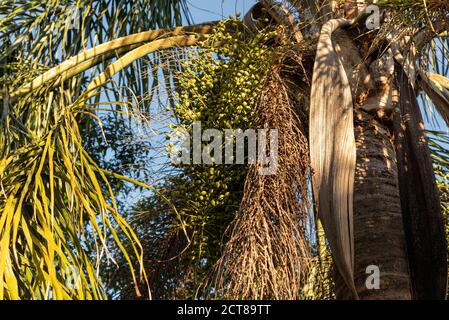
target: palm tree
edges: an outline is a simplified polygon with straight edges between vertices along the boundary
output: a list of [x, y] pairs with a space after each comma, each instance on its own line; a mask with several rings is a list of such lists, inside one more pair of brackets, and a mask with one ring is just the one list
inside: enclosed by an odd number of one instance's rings
[[[324, 258], [328, 247], [333, 257], [336, 298], [348, 299], [444, 299], [446, 294], [447, 268], [445, 231], [437, 181], [448, 175], [447, 145], [435, 138], [428, 143], [430, 135], [425, 131], [417, 94], [423, 91], [429, 109], [431, 101], [441, 118], [449, 125], [449, 80], [437, 72], [445, 68], [449, 6], [446, 0], [385, 0], [365, 9], [371, 1], [258, 1], [240, 22], [232, 20], [169, 29], [179, 23], [186, 4], [182, 1], [140, 1], [136, 3], [77, 1], [75, 7], [60, 5], [53, 7], [5, 1], [0, 10], [3, 76], [6, 81], [0, 136], [2, 157], [0, 168], [2, 195], [0, 202], [0, 298], [99, 298], [107, 296], [98, 271], [104, 253], [108, 252], [110, 235], [122, 253], [136, 284], [134, 268], [138, 268], [145, 283], [146, 275], [141, 245], [133, 230], [119, 213], [110, 179], [130, 181], [146, 188], [150, 186], [102, 168], [82, 143], [90, 123], [99, 119], [101, 96], [109, 83], [117, 81], [141, 94], [158, 92], [146, 81], [129, 81], [141, 76], [127, 66], [134, 63], [167, 65], [182, 73], [184, 66], [165, 60], [168, 52], [179, 52], [180, 48], [201, 48], [231, 57], [241, 43], [260, 49], [248, 57], [238, 57], [236, 67], [242, 70], [253, 61], [263, 61], [259, 71], [263, 76], [254, 88], [238, 98], [254, 109], [252, 126], [279, 129], [279, 171], [273, 176], [258, 175], [259, 164], [250, 165], [243, 180], [237, 181], [239, 207], [219, 222], [226, 225], [217, 232], [217, 238], [225, 235], [226, 243], [206, 259], [207, 270], [202, 273], [204, 294], [236, 298], [308, 298], [307, 287], [318, 287], [316, 273], [330, 273]], [[177, 207], [187, 201], [159, 188], [155, 193], [164, 202], [149, 202], [156, 210], [171, 210], [179, 232], [172, 239], [180, 240], [168, 250], [173, 257], [187, 251], [197, 232], [218, 221], [207, 219], [197, 222], [202, 229], [187, 227], [183, 212], [178, 212]], [[185, 89], [189, 115], [199, 88], [194, 82], [184, 86], [179, 80], [176, 90]], [[380, 288], [367, 286], [367, 270], [380, 270]], [[63, 21], [73, 13], [73, 7], [81, 11], [81, 29]], [[117, 94], [114, 111], [121, 112], [133, 103]], [[186, 125], [192, 122], [180, 104], [174, 106], [176, 116]], [[74, 265], [78, 271], [75, 288], [69, 282]], [[159, 12], [157, 8], [165, 8], [149, 20], [145, 18], [146, 12]], [[197, 169], [183, 168], [190, 177], [198, 175]], [[96, 68], [101, 72], [90, 77], [87, 71]], [[313, 186], [313, 197], [309, 195], [309, 177]], [[218, 68], [200, 69], [205, 75]], [[214, 115], [199, 118], [213, 122]], [[63, 55], [54, 56], [61, 47]], [[432, 164], [439, 168], [436, 176]], [[326, 239], [320, 231], [322, 223]]]

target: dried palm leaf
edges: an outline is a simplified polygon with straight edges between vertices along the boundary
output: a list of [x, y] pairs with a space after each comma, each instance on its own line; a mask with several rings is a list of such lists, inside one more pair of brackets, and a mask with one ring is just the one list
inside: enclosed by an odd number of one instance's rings
[[354, 257], [353, 246], [353, 198], [354, 176], [356, 161], [356, 152], [353, 121], [353, 104], [351, 90], [348, 77], [332, 43], [332, 33], [339, 28], [349, 24], [349, 20], [340, 19], [327, 21], [322, 27], [318, 43], [313, 75], [311, 95], [309, 133], [311, 166], [313, 170], [313, 188], [318, 207], [318, 214], [323, 224], [336, 265], [347, 285], [357, 297], [353, 277], [353, 263]]
[[438, 190], [427, 140], [424, 131], [424, 125], [415, 93], [406, 74], [400, 65], [396, 64], [395, 69], [400, 93], [399, 104], [399, 110], [395, 116], [394, 125], [396, 150], [397, 154], [402, 213], [407, 243], [407, 250], [411, 274], [414, 298], [419, 299], [444, 299], [446, 294], [447, 274], [446, 243]]

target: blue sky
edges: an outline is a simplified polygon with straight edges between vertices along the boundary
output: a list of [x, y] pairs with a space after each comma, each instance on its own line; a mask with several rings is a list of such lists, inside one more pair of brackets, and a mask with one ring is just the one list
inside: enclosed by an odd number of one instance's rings
[[195, 23], [198, 23], [216, 20], [233, 15], [237, 12], [245, 13], [256, 1], [254, 0], [187, 0], [188, 5], [193, 17]]

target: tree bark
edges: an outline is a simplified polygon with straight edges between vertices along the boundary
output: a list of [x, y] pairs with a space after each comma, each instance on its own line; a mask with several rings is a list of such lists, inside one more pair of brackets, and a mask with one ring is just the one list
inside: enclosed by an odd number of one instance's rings
[[[354, 209], [354, 234], [355, 250], [354, 273], [356, 288], [360, 299], [411, 299], [411, 285], [406, 246], [406, 242], [402, 218], [400, 194], [399, 189], [397, 163], [395, 150], [391, 140], [391, 135], [386, 125], [374, 116], [363, 110], [357, 110], [355, 120], [355, 133], [357, 149], [357, 164], [355, 180]], [[366, 274], [368, 265], [378, 267], [380, 272], [380, 289], [370, 289], [365, 285], [370, 273]], [[338, 276], [336, 283], [338, 299], [353, 299], [349, 291], [342, 283]]]
[[[336, 274], [336, 296], [340, 299], [443, 299], [446, 287], [446, 271], [445, 241], [432, 165], [414, 92], [408, 92], [408, 79], [399, 77], [395, 72], [393, 54], [386, 53], [381, 57], [366, 57], [364, 53], [368, 48], [364, 43], [371, 43], [369, 39], [358, 38], [352, 29], [340, 29], [333, 33], [332, 40], [335, 50], [346, 72], [350, 86], [356, 115], [354, 122], [357, 153], [354, 193], [353, 229], [354, 233], [354, 281], [357, 293], [357, 297], [351, 292], [340, 274]], [[378, 269], [380, 288], [371, 288], [369, 284]], [[393, 120], [386, 117], [396, 114]]]
[[[334, 44], [344, 66], [350, 82], [355, 108], [354, 126], [357, 152], [354, 191], [354, 210], [353, 214], [354, 246], [354, 280], [359, 299], [412, 299], [411, 281], [402, 213], [396, 152], [392, 139], [392, 123], [386, 121], [385, 112], [379, 102], [383, 100], [386, 108], [391, 108], [392, 100], [386, 94], [391, 89], [388, 81], [379, 84], [368, 67], [359, 47], [353, 42], [353, 36], [346, 30], [340, 30], [335, 33]], [[335, 277], [336, 283], [336, 299], [355, 299], [342, 280], [338, 273]], [[372, 273], [367, 273], [369, 265], [379, 269], [379, 289], [370, 289], [366, 283]], [[385, 78], [389, 78], [389, 74], [385, 74]]]

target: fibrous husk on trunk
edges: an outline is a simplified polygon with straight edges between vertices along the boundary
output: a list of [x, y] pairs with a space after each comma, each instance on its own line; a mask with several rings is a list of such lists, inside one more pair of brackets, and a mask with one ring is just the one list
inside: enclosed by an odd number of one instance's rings
[[419, 299], [444, 299], [446, 294], [447, 276], [446, 242], [442, 217], [439, 195], [427, 140], [424, 131], [424, 125], [415, 93], [409, 82], [407, 76], [398, 63], [395, 67], [400, 96], [399, 101], [399, 109], [396, 113], [394, 123], [395, 146], [397, 154], [402, 213], [407, 243], [407, 248], [414, 298]]
[[353, 273], [354, 254], [353, 235], [353, 197], [354, 177], [356, 161], [356, 151], [353, 120], [353, 103], [350, 84], [346, 72], [332, 43], [332, 35], [334, 31], [349, 24], [348, 20], [343, 19], [329, 20], [321, 29], [314, 66], [311, 92], [309, 130], [310, 158], [313, 171], [313, 187], [318, 209], [318, 215], [322, 221], [337, 268], [348, 287], [357, 296], [354, 284]]
[[241, 299], [297, 299], [311, 260], [306, 236], [307, 220], [309, 209], [308, 196], [308, 174], [309, 163], [307, 139], [300, 121], [294, 110], [285, 85], [281, 79], [278, 66], [274, 66], [267, 78], [256, 115], [256, 128], [278, 129], [278, 169], [274, 175], [260, 175], [261, 163], [251, 165], [246, 179], [243, 198], [237, 215], [230, 228], [230, 239], [226, 244], [221, 258], [217, 263], [212, 285], [217, 295], [224, 298]]

